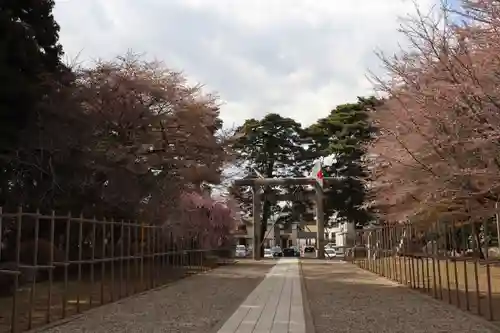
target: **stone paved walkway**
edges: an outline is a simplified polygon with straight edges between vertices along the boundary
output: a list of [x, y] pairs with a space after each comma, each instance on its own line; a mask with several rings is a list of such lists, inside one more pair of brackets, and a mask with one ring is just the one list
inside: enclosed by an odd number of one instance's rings
[[281, 259], [273, 269], [268, 273], [266, 277], [239, 307], [218, 332], [219, 333], [306, 333], [301, 285], [298, 262], [298, 259]]

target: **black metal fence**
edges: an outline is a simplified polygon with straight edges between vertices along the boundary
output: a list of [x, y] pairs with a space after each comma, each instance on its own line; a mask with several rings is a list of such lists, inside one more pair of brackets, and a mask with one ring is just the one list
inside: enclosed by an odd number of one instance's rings
[[15, 213], [4, 213], [0, 207], [0, 237], [2, 241], [0, 249], [0, 332], [19, 332], [43, 325], [118, 299], [166, 284], [177, 279], [209, 269], [231, 259], [233, 252], [229, 241], [208, 249], [203, 235], [189, 234], [179, 238], [165, 227], [135, 222], [88, 219], [83, 217], [59, 216], [55, 214], [27, 213], [20, 209]]
[[355, 246], [351, 251], [351, 259], [360, 267], [425, 293], [437, 299], [443, 300], [460, 308], [477, 314], [500, 324], [500, 262], [497, 224], [493, 221], [486, 221], [482, 223], [435, 223], [431, 225], [398, 224], [381, 226], [357, 231]]

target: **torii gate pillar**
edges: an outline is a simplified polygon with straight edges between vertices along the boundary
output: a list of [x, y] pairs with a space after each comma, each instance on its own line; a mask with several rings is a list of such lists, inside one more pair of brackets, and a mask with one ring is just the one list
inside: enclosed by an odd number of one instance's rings
[[260, 186], [253, 186], [252, 190], [253, 192], [253, 260], [259, 260], [262, 258], [261, 249], [261, 239], [260, 235], [261, 231], [261, 203], [260, 190]]
[[324, 195], [322, 187], [316, 184], [316, 215], [317, 233], [316, 237], [317, 259], [324, 259], [325, 257], [324, 248], [325, 244], [324, 243], [324, 223], [325, 225], [324, 216], [325, 216], [324, 211]]

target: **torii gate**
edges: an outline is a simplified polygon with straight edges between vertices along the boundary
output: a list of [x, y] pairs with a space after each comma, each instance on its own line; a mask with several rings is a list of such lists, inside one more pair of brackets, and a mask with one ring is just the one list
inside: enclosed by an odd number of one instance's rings
[[[317, 256], [320, 260], [325, 258], [324, 249], [324, 195], [323, 188], [318, 184], [315, 178], [301, 177], [295, 178], [256, 178], [235, 180], [233, 185], [240, 186], [251, 186], [253, 194], [253, 260], [260, 260], [262, 257], [260, 241], [261, 237], [260, 233], [261, 229], [261, 203], [263, 198], [260, 190], [262, 186], [283, 185], [311, 185], [315, 186], [316, 216], [317, 231], [316, 238]], [[334, 177], [324, 177], [322, 182], [326, 185], [331, 184], [336, 180]], [[276, 200], [280, 200], [285, 201], [290, 199], [289, 195], [276, 195]]]

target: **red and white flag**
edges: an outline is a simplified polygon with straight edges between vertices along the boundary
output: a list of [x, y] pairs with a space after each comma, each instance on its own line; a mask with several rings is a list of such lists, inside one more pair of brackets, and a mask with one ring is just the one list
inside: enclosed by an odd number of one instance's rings
[[316, 179], [317, 183], [323, 188], [323, 184], [324, 176], [323, 174], [321, 160], [317, 160], [314, 165], [311, 172], [310, 177]]

